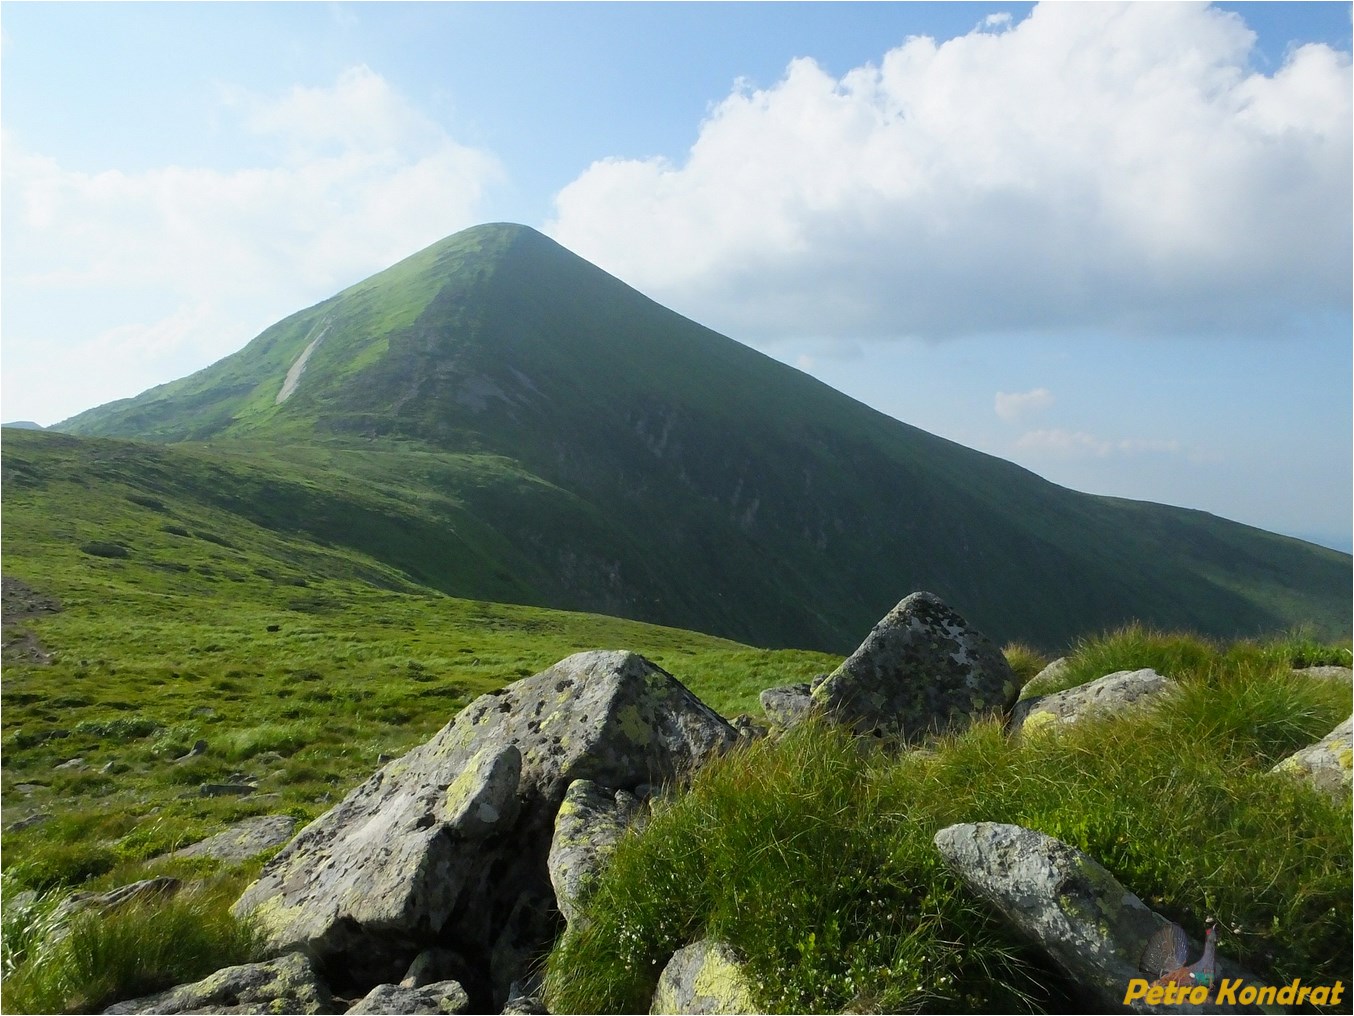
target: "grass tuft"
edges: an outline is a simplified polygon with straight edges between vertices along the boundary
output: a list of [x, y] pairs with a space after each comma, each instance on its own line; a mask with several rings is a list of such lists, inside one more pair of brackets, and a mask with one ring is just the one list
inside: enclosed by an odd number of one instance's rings
[[1016, 678], [1019, 685], [1023, 687], [1050, 662], [1043, 653], [1025, 644], [1016, 642], [1005, 646], [1002, 651]]
[[131, 903], [108, 914], [84, 912], [74, 915], [60, 934], [50, 919], [58, 897], [53, 893], [5, 914], [5, 954], [4, 1007], [9, 1012], [56, 1013], [100, 1011], [114, 1001], [145, 995], [200, 978], [224, 966], [250, 961], [260, 952], [261, 937], [252, 924], [235, 919], [228, 909], [242, 887], [234, 878], [160, 900]]

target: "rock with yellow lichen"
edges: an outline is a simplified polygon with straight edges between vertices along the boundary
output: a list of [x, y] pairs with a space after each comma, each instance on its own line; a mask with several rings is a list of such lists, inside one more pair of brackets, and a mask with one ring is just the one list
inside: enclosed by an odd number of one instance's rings
[[642, 800], [627, 790], [612, 791], [589, 780], [577, 780], [570, 785], [557, 815], [547, 863], [559, 910], [569, 923], [578, 920], [580, 906], [627, 828], [642, 812]]
[[1274, 767], [1274, 772], [1292, 774], [1307, 779], [1311, 784], [1337, 800], [1349, 800], [1354, 779], [1354, 714], [1318, 742], [1303, 749], [1286, 758]]
[[703, 939], [676, 952], [664, 968], [652, 1000], [651, 1013], [698, 1014], [728, 1014], [757, 1012], [743, 967], [729, 946], [716, 940]]
[[735, 731], [670, 675], [633, 653], [596, 651], [576, 654], [538, 674], [476, 699], [426, 743], [388, 764], [303, 831], [273, 859], [236, 904], [236, 914], [253, 914], [276, 952], [301, 948], [331, 970], [344, 970], [350, 989], [397, 981], [414, 956], [432, 944], [457, 949], [481, 972], [481, 983], [466, 983], [475, 1010], [501, 1009], [511, 984], [546, 948], [560, 926], [546, 863], [558, 811], [570, 784], [583, 778], [620, 791], [671, 780], [738, 740]]
[[1013, 731], [1030, 732], [1037, 729], [1048, 729], [1074, 724], [1086, 716], [1121, 714], [1129, 709], [1143, 707], [1175, 686], [1174, 682], [1149, 668], [1135, 671], [1119, 671], [1064, 691], [1020, 699], [1011, 712], [1010, 727]]
[[103, 1011], [111, 1016], [128, 1016], [145, 1013], [168, 1014], [233, 1014], [256, 1013], [331, 1014], [344, 1012], [347, 1007], [334, 999], [306, 956], [296, 953], [291, 953], [269, 961], [224, 968], [197, 982], [181, 985], [154, 995], [118, 1003]]

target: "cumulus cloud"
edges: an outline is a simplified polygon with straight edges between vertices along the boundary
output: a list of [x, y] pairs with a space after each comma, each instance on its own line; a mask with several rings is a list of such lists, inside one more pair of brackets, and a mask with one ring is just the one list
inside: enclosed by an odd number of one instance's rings
[[997, 416], [1008, 422], [1013, 422], [1024, 416], [1042, 411], [1053, 405], [1054, 399], [1051, 392], [1045, 388], [1039, 388], [1024, 392], [1016, 393], [996, 392], [994, 406]]
[[1198, 4], [1042, 4], [1017, 24], [992, 22], [947, 42], [913, 36], [872, 64], [835, 78], [810, 59], [796, 59], [772, 88], [740, 85], [712, 110], [684, 161], [607, 159], [595, 163], [558, 194], [550, 230], [561, 242], [665, 302], [734, 335], [755, 340], [794, 336], [951, 336], [1033, 328], [1116, 328], [1130, 333], [1270, 328], [1314, 312], [1347, 310], [1351, 297], [1351, 72], [1349, 55], [1318, 44], [1296, 47], [1272, 75], [1249, 65], [1255, 38], [1240, 16]]
[[[24, 147], [20, 138], [4, 137], [3, 185], [6, 340], [46, 343], [48, 356], [76, 357], [89, 374], [128, 379], [124, 396], [189, 371], [237, 349], [273, 321], [474, 222], [485, 191], [503, 176], [493, 155], [458, 143], [418, 112], [377, 73], [358, 66], [344, 72], [331, 87], [297, 87], [281, 97], [226, 91], [222, 104], [244, 131], [270, 143], [274, 154], [261, 165], [229, 171], [169, 165], [140, 172], [73, 170]], [[23, 376], [23, 359], [6, 357], [5, 406], [45, 403], [47, 423], [88, 407], [48, 371], [46, 379]], [[69, 293], [67, 316], [52, 315], [50, 296]], [[130, 315], [130, 294], [138, 296], [136, 317]]]

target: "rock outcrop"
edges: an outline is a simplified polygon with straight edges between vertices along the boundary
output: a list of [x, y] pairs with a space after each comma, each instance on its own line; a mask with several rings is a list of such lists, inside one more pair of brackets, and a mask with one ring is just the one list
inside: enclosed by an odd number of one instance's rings
[[905, 598], [877, 624], [858, 649], [811, 692], [814, 706], [860, 733], [877, 733], [912, 741], [932, 732], [964, 727], [981, 714], [1010, 706], [1018, 691], [1015, 677], [1002, 653], [941, 600], [928, 592], [916, 592]]
[[1285, 773], [1305, 779], [1336, 801], [1349, 800], [1354, 781], [1354, 716], [1351, 716], [1318, 742], [1302, 749], [1278, 763], [1272, 771], [1276, 773]]
[[1174, 682], [1150, 669], [1116, 672], [1067, 690], [1019, 700], [1013, 708], [1010, 720], [1010, 730], [1028, 732], [1052, 725], [1070, 725], [1087, 716], [1118, 714], [1128, 709], [1143, 706], [1175, 686]]
[[705, 939], [676, 951], [661, 973], [652, 1001], [650, 1013], [695, 1014], [725, 1014], [752, 1013], [757, 1011], [746, 976], [740, 962], [729, 946], [722, 942]]
[[464, 984], [476, 1009], [501, 1008], [511, 984], [547, 946], [560, 926], [546, 864], [557, 813], [570, 783], [583, 778], [617, 790], [674, 779], [737, 740], [731, 727], [668, 674], [633, 653], [598, 651], [576, 654], [538, 674], [476, 699], [431, 740], [386, 766], [304, 830], [274, 859], [235, 905], [238, 914], [255, 914], [274, 950], [305, 949], [333, 977], [347, 976], [358, 988], [398, 980], [416, 954], [434, 944], [462, 953], [482, 980]]

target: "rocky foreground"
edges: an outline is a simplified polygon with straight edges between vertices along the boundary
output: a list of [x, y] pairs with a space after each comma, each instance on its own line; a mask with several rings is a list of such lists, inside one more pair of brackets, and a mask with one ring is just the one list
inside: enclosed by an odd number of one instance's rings
[[[264, 927], [273, 960], [221, 970], [200, 982], [113, 1006], [109, 1013], [369, 1013], [546, 1012], [533, 971], [562, 929], [627, 826], [644, 820], [648, 800], [742, 738], [765, 734], [744, 718], [730, 725], [662, 669], [631, 652], [582, 652], [471, 703], [429, 741], [386, 765], [291, 840], [235, 905]], [[900, 747], [1002, 710], [1015, 736], [1033, 736], [1049, 725], [1074, 723], [1091, 713], [1140, 708], [1173, 685], [1152, 670], [1113, 674], [1069, 691], [1016, 701], [1017, 683], [1001, 652], [935, 596], [917, 592], [899, 603], [836, 671], [811, 683], [767, 690], [762, 699], [768, 718], [783, 729], [814, 713]], [[1046, 954], [1083, 991], [1092, 1009], [1120, 1009], [1129, 978], [1140, 978], [1145, 944], [1168, 923], [1083, 852], [1035, 831], [1007, 825], [974, 822], [939, 831], [935, 847], [965, 883]], [[674, 953], [653, 998], [653, 1012], [746, 1012], [753, 1004], [736, 956], [723, 943], [699, 940]], [[1351, 738], [1348, 720], [1329, 736], [1276, 766], [1338, 797], [1351, 794]], [[1160, 1002], [1149, 994], [1128, 1006], [1137, 1011], [1222, 1011]], [[1219, 958], [1215, 976], [1253, 979]], [[1346, 670], [1318, 677], [1349, 680]]]

